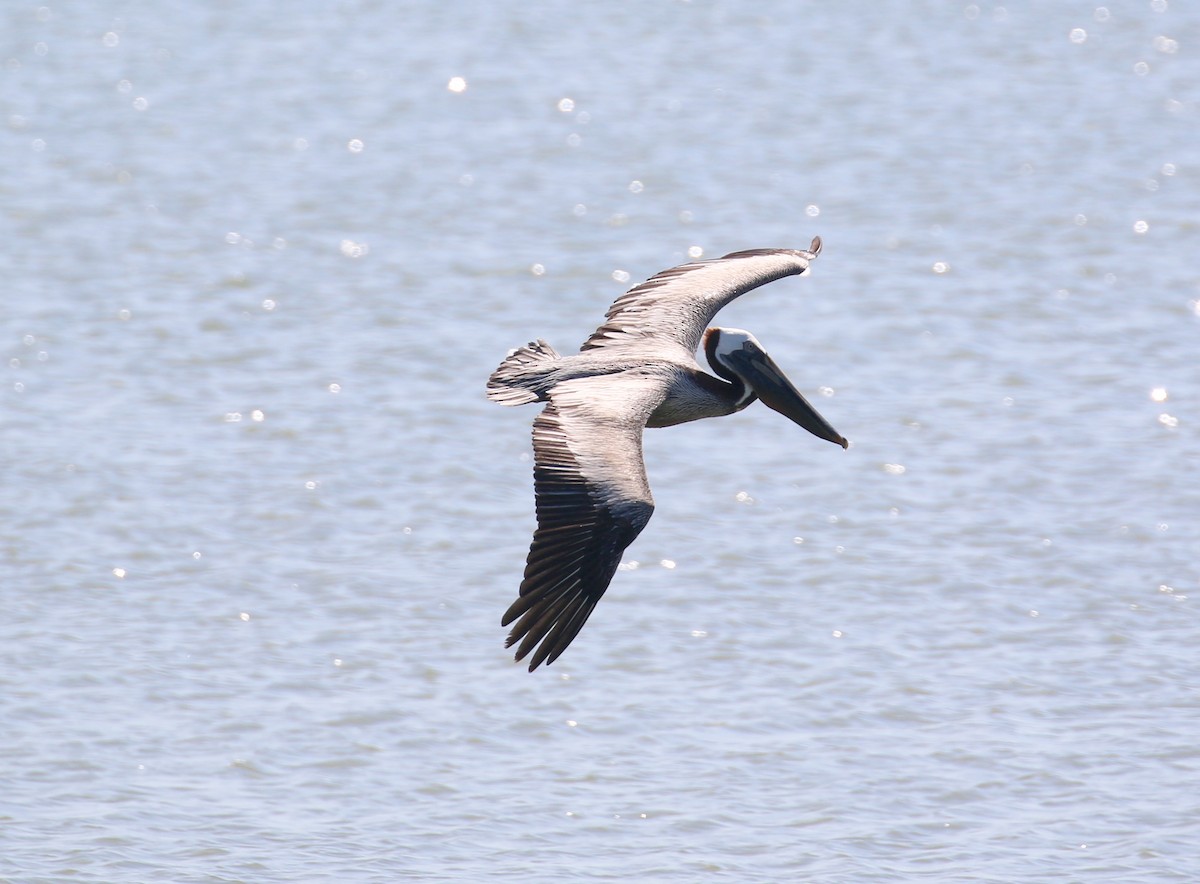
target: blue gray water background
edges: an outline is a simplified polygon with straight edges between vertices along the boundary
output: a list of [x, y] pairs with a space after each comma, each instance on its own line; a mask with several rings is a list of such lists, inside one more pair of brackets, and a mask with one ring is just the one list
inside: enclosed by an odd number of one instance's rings
[[[1194, 881], [1200, 873], [1200, 437], [1200, 8], [1187, 2], [991, 3], [387, 3], [14, 2], [0, 11], [0, 569], [0, 878], [16, 881]], [[483, 381], [508, 348], [540, 336], [566, 351], [585, 339], [623, 288], [692, 255], [806, 244], [819, 233], [826, 245], [809, 278], [781, 281], [734, 304], [719, 321], [751, 329], [853, 446], [843, 453], [765, 410], [646, 434], [646, 458], [658, 509], [584, 632], [560, 662], [531, 676], [508, 659], [498, 618], [515, 594], [533, 522], [528, 432], [534, 409], [503, 410], [483, 400]]]

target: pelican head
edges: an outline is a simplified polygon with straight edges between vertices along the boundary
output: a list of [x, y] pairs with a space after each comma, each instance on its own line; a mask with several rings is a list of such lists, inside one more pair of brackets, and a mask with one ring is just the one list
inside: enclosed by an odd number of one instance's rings
[[791, 383], [757, 340], [747, 330], [713, 327], [705, 331], [704, 346], [707, 359], [715, 374], [744, 389], [734, 408], [742, 410], [757, 398], [770, 408], [782, 414], [814, 435], [847, 448], [849, 443], [826, 421]]

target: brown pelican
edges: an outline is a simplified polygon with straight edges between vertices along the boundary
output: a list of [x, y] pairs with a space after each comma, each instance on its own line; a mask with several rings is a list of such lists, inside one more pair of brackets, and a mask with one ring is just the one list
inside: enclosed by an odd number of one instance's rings
[[[537, 523], [518, 597], [501, 618], [502, 627], [515, 621], [505, 647], [518, 643], [516, 661], [532, 653], [529, 670], [554, 661], [574, 639], [610, 583], [624, 551], [644, 528], [654, 509], [643, 458], [642, 435], [644, 427], [661, 427], [741, 411], [757, 398], [820, 438], [848, 447], [848, 442], [804, 399], [752, 335], [740, 329], [706, 328], [717, 312], [740, 295], [785, 276], [804, 275], [822, 247], [816, 237], [808, 250], [762, 249], [735, 252], [718, 259], [691, 262], [663, 271], [616, 299], [602, 324], [575, 355], [561, 356], [542, 339], [513, 350], [488, 379], [487, 394], [490, 400], [512, 406], [538, 401], [547, 403], [533, 424], [534, 476]], [[701, 342], [715, 377], [699, 369], [694, 355]]]

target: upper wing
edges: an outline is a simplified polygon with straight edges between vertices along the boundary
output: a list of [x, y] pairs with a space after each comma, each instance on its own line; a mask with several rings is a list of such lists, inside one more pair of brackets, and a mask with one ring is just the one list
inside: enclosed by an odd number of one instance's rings
[[611, 581], [624, 551], [645, 526], [654, 510], [642, 454], [642, 431], [649, 416], [665, 396], [665, 386], [655, 379], [626, 373], [573, 380], [554, 387], [549, 403], [533, 423], [537, 525], [518, 597], [500, 621], [504, 627], [516, 620], [506, 642], [506, 648], [520, 641], [515, 657], [519, 661], [532, 651], [530, 672], [543, 662], [553, 662], [576, 636]]
[[737, 297], [762, 285], [787, 276], [804, 274], [820, 251], [821, 243], [818, 237], [813, 239], [810, 250], [762, 249], [735, 252], [721, 258], [684, 264], [661, 272], [629, 290], [615, 301], [606, 314], [606, 320], [582, 346], [581, 350], [628, 344], [649, 337], [667, 338], [681, 345], [689, 355], [695, 352], [705, 330], [720, 309]]

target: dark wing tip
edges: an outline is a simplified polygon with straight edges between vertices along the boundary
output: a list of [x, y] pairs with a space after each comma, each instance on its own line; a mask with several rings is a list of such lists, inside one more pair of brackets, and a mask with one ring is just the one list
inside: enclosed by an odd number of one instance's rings
[[801, 257], [810, 261], [814, 259], [821, 253], [822, 243], [820, 236], [815, 236], [812, 240], [809, 249], [764, 248], [740, 250], [725, 255], [715, 260], [722, 261], [729, 259], [760, 257], [776, 255], [784, 255]]
[[518, 646], [513, 659], [520, 661], [531, 654], [529, 671], [544, 663], [551, 664], [564, 652], [583, 627], [613, 578], [623, 552], [643, 528], [653, 510], [652, 504], [644, 504], [632, 522], [619, 517], [615, 518], [605, 508], [594, 510], [592, 516], [565, 527], [560, 533], [539, 527], [533, 542], [519, 596], [502, 616], [501, 626], [513, 625], [505, 643], [506, 647]]

